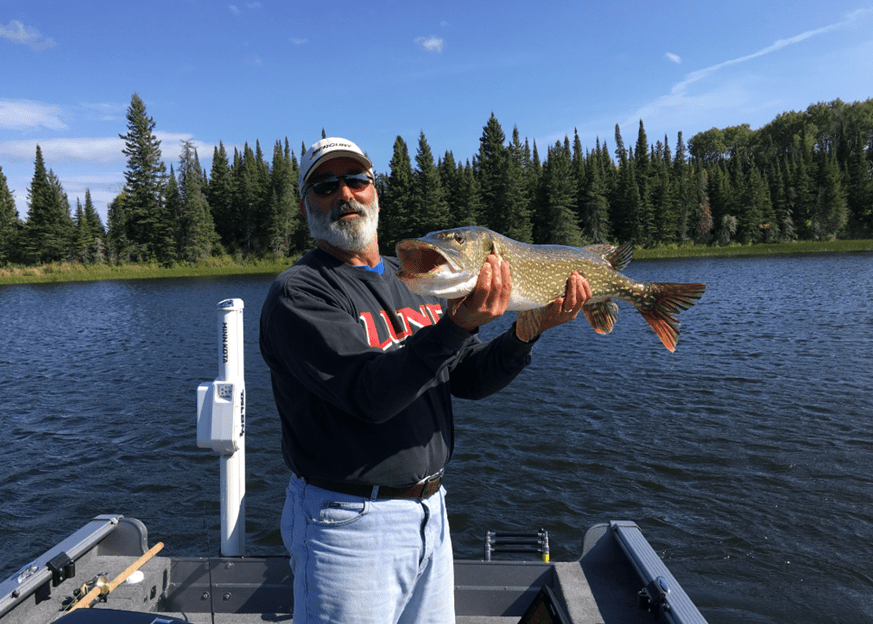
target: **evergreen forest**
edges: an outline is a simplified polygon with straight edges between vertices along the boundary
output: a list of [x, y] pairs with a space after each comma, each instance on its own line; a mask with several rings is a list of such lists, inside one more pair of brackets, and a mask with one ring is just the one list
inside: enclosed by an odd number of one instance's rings
[[[873, 99], [849, 104], [839, 100], [811, 105], [805, 112], [786, 112], [754, 131], [747, 124], [697, 133], [686, 142], [680, 131], [672, 147], [667, 136], [650, 143], [641, 120], [635, 143], [626, 142], [616, 125], [612, 145], [598, 139], [594, 146], [583, 147], [577, 133], [546, 147], [524, 140], [516, 126], [508, 138], [493, 112], [482, 129], [478, 152], [461, 163], [450, 150], [435, 159], [423, 131], [416, 140], [414, 158], [404, 138], [396, 137], [388, 172], [377, 172], [376, 183], [381, 204], [379, 238], [383, 253], [392, 254], [396, 241], [441, 229], [477, 223], [525, 243], [574, 245], [630, 242], [638, 246], [727, 245], [873, 237]], [[295, 257], [314, 245], [299, 211], [298, 162], [286, 136], [266, 155], [258, 141], [228, 154], [222, 142], [214, 149], [210, 171], [203, 170], [192, 142], [181, 143], [179, 159], [167, 171], [153, 121], [140, 97], [134, 93], [128, 110], [123, 152], [127, 160], [123, 189], [108, 205], [107, 223], [102, 223], [88, 191], [72, 205], [57, 176], [48, 168], [37, 145], [26, 220], [20, 218], [0, 166], [0, 266], [28, 266], [54, 262], [108, 263], [155, 262], [165, 266], [198, 262], [210, 256], [230, 256], [236, 259]], [[302, 154], [312, 140], [300, 144]]]

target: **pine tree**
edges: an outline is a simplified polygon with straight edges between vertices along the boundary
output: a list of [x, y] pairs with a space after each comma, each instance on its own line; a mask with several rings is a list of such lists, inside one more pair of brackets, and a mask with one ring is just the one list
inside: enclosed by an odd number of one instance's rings
[[267, 232], [267, 249], [270, 254], [277, 257], [287, 256], [291, 250], [299, 212], [297, 208], [297, 182], [292, 169], [290, 154], [287, 150], [283, 151], [281, 144], [277, 141], [274, 147], [270, 184], [271, 188], [270, 214]]
[[691, 223], [694, 217], [698, 203], [697, 186], [692, 176], [691, 168], [687, 160], [686, 149], [681, 130], [679, 131], [672, 166], [672, 178], [675, 190], [676, 204], [676, 238], [680, 243], [688, 240], [691, 234]]
[[505, 196], [503, 233], [510, 238], [527, 243], [532, 242], [532, 225], [530, 215], [530, 199], [527, 192], [528, 185], [525, 179], [525, 162], [527, 158], [525, 147], [521, 142], [517, 125], [513, 130], [512, 140], [507, 147], [507, 166], [505, 174]]
[[816, 196], [812, 218], [812, 233], [816, 240], [833, 240], [840, 234], [847, 222], [848, 216], [845, 191], [843, 187], [842, 178], [836, 159], [835, 153], [822, 150], [817, 155], [818, 162], [816, 179], [818, 192]]
[[234, 248], [236, 240], [232, 214], [233, 200], [233, 186], [232, 175], [227, 153], [223, 143], [219, 142], [218, 146], [214, 147], [210, 179], [206, 189], [206, 193], [215, 226], [216, 231], [224, 248], [230, 250]]
[[32, 263], [54, 262], [66, 259], [72, 243], [73, 227], [68, 200], [56, 175], [51, 171], [46, 171], [41, 149], [37, 144], [33, 179], [28, 195], [29, 208], [28, 217], [24, 230], [24, 255], [27, 262]]
[[526, 198], [526, 210], [530, 226], [531, 238], [532, 243], [534, 239], [534, 215], [537, 208], [537, 192], [542, 174], [542, 168], [538, 155], [535, 140], [532, 150], [527, 139], [525, 139], [523, 150], [523, 177], [524, 187], [523, 191]]
[[652, 197], [653, 174], [649, 152], [649, 147], [643, 123], [640, 119], [634, 162], [634, 171], [638, 188], [638, 206], [637, 211], [639, 226], [637, 242], [649, 246], [656, 242], [658, 228], [655, 223], [655, 210]]
[[178, 227], [181, 223], [183, 209], [183, 197], [173, 165], [171, 163], [170, 172], [165, 185], [164, 192], [164, 199], [162, 203], [162, 210], [178, 225], [175, 229], [175, 239], [172, 246], [172, 251], [164, 250], [162, 263], [170, 265], [178, 259], [184, 260], [186, 258], [180, 258], [179, 251], [185, 244], [185, 235], [183, 227]]
[[791, 210], [791, 216], [800, 237], [805, 240], [812, 237], [813, 226], [812, 219], [815, 202], [815, 191], [814, 182], [811, 172], [811, 151], [800, 146], [806, 141], [797, 141], [791, 155], [791, 177], [788, 192], [788, 199]]
[[580, 208], [580, 224], [583, 241], [587, 243], [602, 244], [608, 242], [610, 229], [609, 218], [609, 204], [607, 198], [608, 191], [603, 176], [604, 167], [601, 162], [603, 155], [600, 151], [599, 138], [595, 151], [588, 155], [584, 183], [581, 187], [583, 195], [578, 201]]
[[270, 219], [270, 202], [271, 198], [270, 177], [270, 167], [260, 146], [260, 142], [256, 139], [254, 156], [255, 160], [254, 176], [255, 184], [251, 218], [254, 246], [252, 250], [256, 254], [260, 255], [267, 251], [267, 242], [269, 237], [267, 230]]
[[641, 225], [639, 188], [636, 177], [634, 160], [624, 146], [618, 124], [615, 126], [615, 136], [617, 145], [616, 152], [616, 157], [618, 161], [618, 174], [610, 202], [610, 219], [614, 235], [618, 242], [629, 242], [635, 244], [643, 242], [643, 234]]
[[107, 206], [107, 250], [111, 261], [116, 263], [129, 261], [131, 256], [130, 251], [130, 243], [127, 236], [127, 220], [126, 197], [123, 193], [115, 197]]
[[126, 142], [123, 152], [127, 158], [127, 168], [125, 172], [124, 198], [126, 235], [130, 255], [136, 260], [167, 260], [157, 256], [166, 252], [166, 229], [168, 224], [161, 218], [165, 216], [163, 209], [163, 194], [166, 181], [166, 170], [161, 158], [160, 142], [153, 133], [155, 122], [147, 114], [145, 105], [139, 95], [134, 92], [127, 114], [127, 133], [119, 136]]
[[[732, 191], [727, 173], [725, 171], [723, 162], [716, 163], [706, 167], [701, 160], [695, 166], [706, 172], [706, 192], [714, 230], [718, 230], [724, 222], [725, 218], [729, 216], [733, 207], [732, 199]], [[723, 238], [719, 238], [718, 244], [723, 244]]]
[[767, 161], [764, 173], [768, 186], [772, 211], [772, 219], [769, 226], [765, 232], [765, 239], [769, 242], [786, 242], [791, 239], [793, 227], [785, 221], [789, 216], [787, 200], [779, 158]]
[[95, 208], [91, 197], [90, 190], [86, 188], [83, 215], [91, 235], [91, 239], [88, 245], [88, 262], [97, 263], [101, 263], [105, 261], [105, 242], [106, 232], [100, 217]]
[[414, 232], [412, 223], [413, 189], [414, 182], [412, 166], [406, 142], [398, 135], [395, 140], [392, 158], [389, 164], [389, 174], [384, 184], [384, 189], [379, 197], [380, 205], [379, 232], [380, 249], [383, 255], [393, 255], [396, 242], [410, 236], [421, 236], [423, 232]]
[[236, 235], [238, 250], [247, 254], [259, 254], [266, 241], [266, 224], [268, 220], [266, 216], [269, 212], [269, 201], [271, 197], [269, 185], [269, 168], [264, 161], [258, 142], [254, 151], [246, 142], [241, 156], [235, 151], [233, 171], [233, 198], [231, 223]]
[[89, 262], [89, 250], [93, 241], [93, 235], [90, 229], [90, 225], [87, 220], [81, 202], [77, 199], [77, 204], [74, 221], [75, 225], [75, 233], [73, 239], [72, 249], [75, 259], [84, 264]]
[[536, 142], [534, 140], [532, 150], [531, 161], [526, 170], [527, 192], [529, 199], [529, 211], [532, 229], [532, 239], [534, 243], [539, 244], [547, 237], [546, 196], [545, 186], [543, 180], [544, 167], [540, 158]]
[[764, 241], [773, 221], [773, 213], [769, 190], [765, 181], [754, 163], [750, 163], [747, 174], [739, 181], [741, 191], [740, 200], [737, 204], [737, 238], [744, 243], [756, 243]]
[[[797, 230], [793, 219], [792, 212], [791, 198], [789, 197], [790, 183], [790, 172], [787, 163], [787, 158], [783, 155], [781, 159], [776, 162], [780, 165], [778, 170], [779, 178], [776, 182], [780, 187], [780, 191], [775, 195], [782, 198], [778, 214], [780, 230], [780, 237], [783, 242], [791, 242], [797, 240]], [[775, 194], [771, 193], [771, 199]]]
[[452, 151], [446, 151], [443, 157], [439, 159], [437, 165], [444, 194], [445, 200], [448, 206], [448, 221], [449, 227], [456, 227], [460, 226], [458, 215], [463, 212], [459, 205], [460, 197], [460, 191], [462, 179], [461, 170], [457, 164]]
[[477, 176], [469, 160], [459, 169], [460, 184], [459, 182], [459, 212], [455, 213], [458, 219], [457, 226], [472, 225], [480, 224], [481, 214], [483, 210], [482, 198]]
[[655, 244], [668, 244], [676, 241], [677, 236], [679, 212], [677, 204], [676, 191], [670, 169], [671, 164], [668, 148], [659, 143], [658, 148], [654, 152], [650, 161], [651, 181], [651, 194], [652, 218], [650, 234]]
[[4, 266], [9, 263], [18, 261], [18, 240], [23, 225], [20, 220], [16, 207], [14, 197], [7, 185], [7, 180], [0, 166], [0, 266]]
[[868, 141], [865, 141], [859, 132], [852, 148], [848, 154], [846, 167], [847, 173], [847, 206], [849, 214], [849, 225], [852, 232], [857, 235], [867, 237], [873, 235], [873, 170], [867, 153], [873, 153]]
[[408, 226], [409, 230], [406, 235], [421, 236], [429, 232], [449, 228], [449, 207], [444, 194], [439, 171], [435, 165], [431, 150], [426, 140], [424, 132], [421, 132], [416, 157], [416, 166], [413, 172], [412, 201], [412, 209]]
[[89, 225], [89, 228], [95, 237], [103, 237], [105, 234], [105, 228], [98, 213], [97, 212], [92, 200], [90, 189], [85, 188], [84, 215]]
[[577, 215], [577, 222], [582, 224], [584, 211], [583, 206], [588, 193], [589, 176], [587, 175], [587, 171], [589, 158], [583, 152], [582, 144], [576, 128], [574, 128], [574, 137], [572, 145], [572, 167], [573, 177], [576, 188], [576, 196], [577, 202], [575, 208]]
[[707, 191], [708, 186], [707, 181], [707, 171], [701, 166], [692, 167], [692, 175], [695, 175], [696, 203], [692, 223], [694, 241], [701, 244], [707, 244], [712, 240], [713, 230], [713, 218], [709, 198]]
[[196, 149], [190, 141], [183, 141], [180, 159], [179, 182], [180, 203], [177, 218], [177, 247], [179, 258], [187, 262], [196, 262], [209, 256], [213, 245], [217, 240], [211, 213], [203, 188], [203, 175]]
[[575, 208], [576, 202], [576, 190], [572, 172], [571, 154], [569, 146], [556, 142], [555, 146], [549, 150], [548, 159], [543, 168], [543, 182], [546, 198], [544, 227], [542, 243], [577, 246], [582, 244]]
[[492, 112], [480, 139], [480, 147], [474, 166], [477, 175], [481, 193], [483, 208], [481, 216], [483, 225], [499, 233], [504, 233], [506, 228], [506, 210], [508, 190], [507, 185], [508, 156], [505, 144], [505, 135], [498, 121]]

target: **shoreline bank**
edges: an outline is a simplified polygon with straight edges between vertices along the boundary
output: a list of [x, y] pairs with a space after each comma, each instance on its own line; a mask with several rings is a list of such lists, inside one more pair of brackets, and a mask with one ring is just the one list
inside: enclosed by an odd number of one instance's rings
[[[128, 263], [120, 265], [100, 264], [86, 265], [78, 263], [53, 263], [39, 266], [0, 268], [0, 285], [134, 279], [152, 279], [269, 274], [278, 274], [293, 264], [296, 258], [284, 258], [277, 260], [237, 261], [227, 257], [209, 259], [200, 264], [163, 267], [155, 263]], [[634, 260], [653, 260], [710, 257], [765, 257], [777, 255], [796, 255], [820, 253], [842, 253], [873, 252], [873, 238], [864, 240], [806, 241], [790, 243], [746, 245], [715, 247], [693, 245], [647, 249], [639, 248], [634, 250]]]

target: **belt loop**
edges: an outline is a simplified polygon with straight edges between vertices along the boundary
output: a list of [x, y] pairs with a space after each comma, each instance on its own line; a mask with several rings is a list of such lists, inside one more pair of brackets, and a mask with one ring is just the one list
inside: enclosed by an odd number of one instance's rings
[[374, 501], [378, 499], [378, 495], [380, 486], [378, 485], [374, 485], [371, 492], [370, 500]]

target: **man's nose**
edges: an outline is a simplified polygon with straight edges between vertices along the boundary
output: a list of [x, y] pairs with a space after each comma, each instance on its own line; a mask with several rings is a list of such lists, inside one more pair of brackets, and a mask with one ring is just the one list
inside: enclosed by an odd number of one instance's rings
[[354, 193], [350, 186], [346, 182], [345, 178], [340, 178], [338, 183], [339, 185], [338, 189], [341, 196], [345, 201], [347, 201], [355, 199]]

